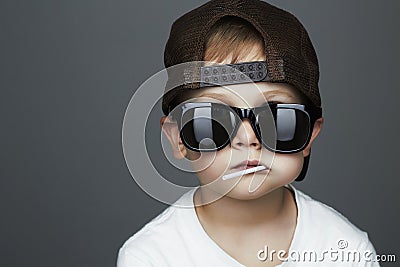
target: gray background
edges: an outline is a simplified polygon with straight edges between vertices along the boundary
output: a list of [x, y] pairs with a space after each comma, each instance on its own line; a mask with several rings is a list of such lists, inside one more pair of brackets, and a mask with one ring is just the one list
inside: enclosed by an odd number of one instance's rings
[[[0, 266], [114, 266], [118, 249], [126, 239], [166, 207], [141, 191], [131, 177], [124, 161], [121, 145], [121, 130], [124, 111], [136, 88], [149, 77], [163, 68], [163, 50], [172, 22], [179, 16], [205, 2], [200, 0], [148, 1], [77, 1], [73, 0], [53, 1], [2, 0], [0, 4], [0, 89], [0, 143]], [[398, 120], [400, 39], [398, 28], [400, 24], [400, 1], [333, 0], [281, 1], [276, 0], [271, 2], [295, 14], [307, 28], [317, 51], [321, 68], [320, 88], [323, 99], [325, 126], [313, 149], [309, 174], [305, 181], [297, 186], [315, 198], [337, 209], [360, 228], [367, 231], [378, 252], [400, 254], [397, 240], [400, 236], [398, 154], [399, 118]]]

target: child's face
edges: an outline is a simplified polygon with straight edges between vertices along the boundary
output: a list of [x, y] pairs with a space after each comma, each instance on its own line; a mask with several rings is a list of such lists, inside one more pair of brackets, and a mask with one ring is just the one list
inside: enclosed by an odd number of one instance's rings
[[[313, 141], [318, 134], [322, 124], [322, 119], [315, 123], [313, 134], [307, 148], [300, 152], [289, 154], [274, 153], [268, 150], [260, 143], [255, 134], [248, 119], [243, 120], [235, 136], [231, 141], [229, 145], [215, 152], [196, 152], [185, 147], [180, 138], [177, 123], [164, 123], [168, 120], [165, 116], [162, 120], [163, 130], [171, 143], [175, 157], [180, 158], [185, 157], [191, 161], [194, 170], [200, 170], [196, 172], [202, 186], [213, 182], [212, 190], [221, 193], [229, 192], [227, 196], [239, 199], [251, 199], [258, 198], [282, 186], [292, 182], [301, 172], [303, 165], [304, 157], [308, 155]], [[266, 102], [295, 103], [302, 104], [301, 96], [294, 88], [287, 84], [279, 83], [260, 82], [255, 85], [250, 83], [232, 85], [226, 88], [222, 87], [212, 87], [195, 90], [190, 94], [190, 102], [212, 102], [223, 103], [230, 106], [247, 108], [260, 106]], [[220, 179], [224, 175], [239, 171], [244, 167], [240, 164], [245, 161], [257, 161], [270, 169], [249, 174], [229, 180]], [[253, 58], [249, 61], [262, 60]], [[252, 188], [257, 190], [249, 190], [250, 183]]]

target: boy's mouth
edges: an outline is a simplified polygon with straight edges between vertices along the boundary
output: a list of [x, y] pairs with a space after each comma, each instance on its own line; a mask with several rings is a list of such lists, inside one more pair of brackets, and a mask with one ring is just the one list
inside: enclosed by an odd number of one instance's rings
[[264, 166], [268, 169], [270, 169], [259, 161], [257, 160], [245, 160], [234, 166], [230, 169], [241, 170], [243, 170], [260, 166]]
[[256, 172], [260, 172], [265, 171], [269, 172], [271, 168], [269, 168], [257, 160], [245, 160], [236, 165], [231, 168], [234, 172], [227, 174], [222, 177], [223, 180], [226, 180], [237, 177]]

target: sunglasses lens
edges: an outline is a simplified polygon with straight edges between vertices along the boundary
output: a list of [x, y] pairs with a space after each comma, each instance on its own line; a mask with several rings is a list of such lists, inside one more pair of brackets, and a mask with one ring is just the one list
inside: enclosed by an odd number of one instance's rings
[[235, 114], [228, 108], [212, 104], [211, 105], [202, 107], [194, 107], [187, 110], [182, 114], [181, 129], [181, 136], [183, 141], [188, 148], [199, 151], [214, 151], [220, 149], [228, 144], [231, 136], [235, 128], [236, 123]]
[[264, 146], [273, 151], [275, 151], [276, 145], [276, 141], [277, 137], [276, 136], [275, 120], [275, 116], [271, 111], [273, 110], [266, 109], [268, 110], [263, 110], [256, 115], [257, 121], [257, 130], [259, 131], [261, 139], [260, 141], [262, 142]]
[[[289, 152], [302, 149], [306, 144], [309, 136], [310, 126], [310, 119], [306, 112], [299, 109], [285, 108], [278, 107], [272, 111], [272, 114], [264, 111], [259, 114], [259, 123], [262, 135], [263, 143], [268, 147], [273, 149], [272, 142], [276, 140], [276, 151]], [[272, 141], [268, 139], [272, 137], [270, 126], [271, 116], [274, 116], [275, 122], [276, 137]], [[262, 133], [268, 133], [266, 135]]]

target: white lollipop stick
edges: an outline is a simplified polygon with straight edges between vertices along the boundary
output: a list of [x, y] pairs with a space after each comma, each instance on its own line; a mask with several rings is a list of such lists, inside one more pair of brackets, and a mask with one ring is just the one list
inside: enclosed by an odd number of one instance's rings
[[228, 174], [223, 176], [222, 177], [223, 180], [226, 180], [240, 176], [254, 172], [260, 171], [266, 169], [266, 167], [264, 166], [257, 166], [252, 168], [251, 168], [240, 171], [233, 173]]

